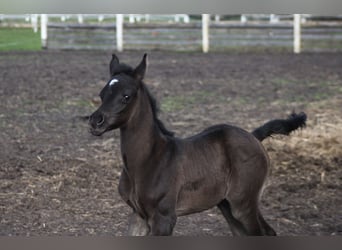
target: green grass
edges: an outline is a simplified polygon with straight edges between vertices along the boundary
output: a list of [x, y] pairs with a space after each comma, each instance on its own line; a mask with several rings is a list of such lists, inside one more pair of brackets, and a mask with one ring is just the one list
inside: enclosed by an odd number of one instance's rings
[[30, 28], [0, 28], [0, 51], [19, 51], [17, 50], [26, 51], [34, 51], [39, 50], [41, 49], [40, 32], [34, 33], [32, 29]]

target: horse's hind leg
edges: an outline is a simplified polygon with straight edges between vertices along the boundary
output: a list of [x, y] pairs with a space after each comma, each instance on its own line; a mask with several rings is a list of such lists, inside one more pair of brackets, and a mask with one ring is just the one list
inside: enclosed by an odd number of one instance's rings
[[252, 235], [256, 236], [259, 235], [263, 235], [263, 234], [259, 221], [258, 214], [258, 210], [256, 202], [252, 201], [243, 201], [229, 200], [233, 217], [241, 223], [246, 231], [247, 236], [248, 235]]
[[232, 217], [241, 223], [244, 229], [245, 229], [246, 235], [264, 235], [259, 221], [258, 196], [258, 190], [249, 188], [243, 188], [247, 186], [242, 186], [238, 185], [231, 189], [227, 196], [227, 199], [230, 205]]
[[217, 206], [222, 213], [229, 225], [231, 229], [233, 235], [238, 236], [247, 235], [247, 233], [242, 224], [237, 220], [236, 220], [232, 214], [231, 209], [229, 202], [225, 199], [226, 200], [222, 200]]
[[265, 220], [259, 210], [258, 216], [261, 228], [264, 235], [272, 236], [276, 236], [277, 235], [275, 231]]

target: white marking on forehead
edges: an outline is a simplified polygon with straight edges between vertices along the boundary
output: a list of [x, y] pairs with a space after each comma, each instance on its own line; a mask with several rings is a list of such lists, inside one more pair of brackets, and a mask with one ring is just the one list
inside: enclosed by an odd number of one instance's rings
[[109, 86], [111, 86], [120, 81], [118, 79], [114, 79], [110, 81], [112, 82], [109, 83]]

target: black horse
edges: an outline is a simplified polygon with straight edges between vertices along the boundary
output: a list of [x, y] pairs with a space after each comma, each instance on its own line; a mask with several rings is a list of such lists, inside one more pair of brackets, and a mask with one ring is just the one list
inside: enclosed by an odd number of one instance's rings
[[136, 68], [120, 63], [118, 58], [114, 54], [110, 63], [110, 79], [100, 93], [102, 104], [90, 117], [89, 121], [92, 134], [97, 136], [114, 129], [120, 128], [121, 149], [124, 166], [122, 170], [119, 187], [119, 193], [124, 200], [133, 210], [128, 231], [129, 235], [171, 235], [178, 216], [199, 212], [218, 206], [229, 224], [234, 235], [277, 235], [271, 227], [263, 218], [258, 205], [261, 192], [270, 165], [268, 156], [260, 141], [273, 134], [287, 134], [296, 129], [305, 125], [306, 117], [305, 113], [293, 114], [286, 120], [272, 120], [251, 133], [240, 128], [225, 124], [213, 126], [194, 136], [184, 139], [175, 137], [172, 132], [166, 129], [157, 116], [156, 102], [143, 82], [146, 69], [146, 53], [141, 62]]

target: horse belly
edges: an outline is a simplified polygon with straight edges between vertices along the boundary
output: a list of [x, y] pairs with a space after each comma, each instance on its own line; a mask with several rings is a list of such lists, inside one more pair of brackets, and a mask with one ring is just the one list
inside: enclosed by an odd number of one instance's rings
[[211, 183], [198, 181], [199, 182], [191, 182], [184, 185], [179, 193], [176, 208], [176, 214], [179, 216], [203, 211], [211, 208], [217, 205], [225, 196], [226, 188], [225, 190], [226, 185], [222, 182], [222, 183], [209, 184]]
[[229, 172], [228, 159], [226, 158], [225, 151], [221, 134], [217, 135], [217, 136], [209, 134], [196, 140], [189, 141], [185, 146], [184, 152], [187, 152], [180, 161], [179, 176], [181, 181], [181, 185], [177, 197], [176, 213], [179, 215], [184, 215], [203, 211], [211, 208], [217, 205], [224, 199], [227, 192]]

